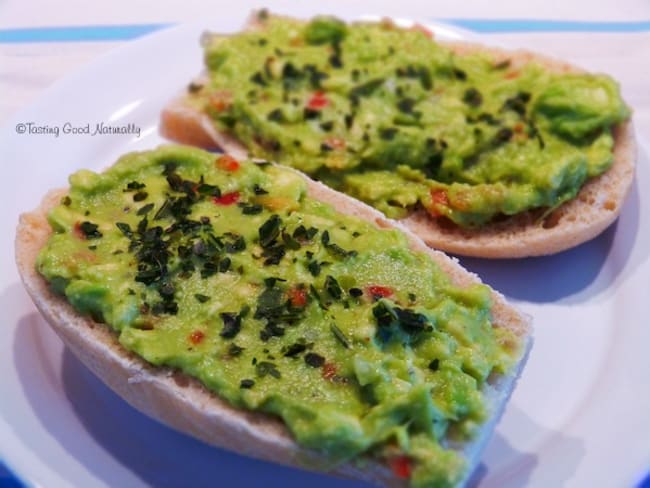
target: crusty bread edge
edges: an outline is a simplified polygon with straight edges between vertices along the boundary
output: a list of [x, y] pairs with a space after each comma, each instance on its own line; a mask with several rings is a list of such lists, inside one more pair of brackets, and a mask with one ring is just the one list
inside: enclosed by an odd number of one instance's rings
[[[300, 448], [292, 439], [280, 420], [269, 415], [236, 409], [205, 389], [198, 381], [166, 368], [154, 367], [122, 348], [109, 328], [80, 315], [63, 299], [52, 292], [44, 278], [36, 271], [35, 262], [39, 251], [45, 244], [51, 232], [47, 219], [47, 212], [60, 201], [63, 191], [52, 191], [35, 211], [21, 215], [15, 242], [18, 269], [26, 289], [39, 310], [66, 345], [84, 364], [133, 407], [175, 429], [200, 439], [209, 444], [253, 457], [286, 465], [319, 471], [387, 486], [404, 486], [405, 480], [396, 477], [386, 465], [374, 459], [366, 458], [334, 467], [329, 465], [326, 458], [316, 452]], [[454, 447], [468, 460], [468, 477], [477, 463], [480, 452], [495, 426], [515, 385], [532, 343], [530, 319], [508, 304], [502, 295], [493, 291], [493, 316], [495, 326], [509, 328], [521, 341], [521, 357], [511, 373], [486, 386], [484, 392], [491, 415], [473, 442]], [[466, 271], [453, 259], [429, 248], [418, 238], [399, 224], [388, 220], [377, 210], [306, 178], [311, 196], [334, 206], [338, 211], [373, 222], [381, 228], [396, 227], [405, 232], [413, 249], [430, 255], [458, 286], [465, 286], [480, 281], [477, 276]]]
[[[614, 222], [619, 215], [633, 182], [635, 170], [636, 152], [633, 124], [629, 120], [614, 127], [614, 162], [608, 171], [588, 181], [579, 192], [576, 198], [560, 206], [544, 219], [536, 212], [526, 212], [477, 229], [468, 229], [442, 224], [422, 209], [401, 220], [404, 224], [434, 248], [460, 255], [489, 258], [518, 258], [554, 254], [568, 249], [595, 238]], [[222, 149], [239, 157], [245, 157], [247, 149], [231, 135], [216, 130], [209, 117], [190, 107], [185, 101], [186, 96], [182, 95], [165, 106], [161, 115], [160, 131], [163, 136], [175, 141], [199, 146], [208, 149]], [[513, 70], [533, 60], [556, 73], [584, 72], [584, 70], [566, 62], [525, 50], [510, 51], [500, 48], [465, 42], [442, 42], [458, 54], [486, 53], [500, 60], [509, 59]], [[246, 28], [258, 28], [253, 14]]]

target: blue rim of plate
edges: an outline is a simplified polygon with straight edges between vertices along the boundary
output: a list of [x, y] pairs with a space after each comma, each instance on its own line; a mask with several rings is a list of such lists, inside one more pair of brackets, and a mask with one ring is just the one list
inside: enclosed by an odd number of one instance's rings
[[[478, 33], [516, 33], [531, 32], [546, 33], [569, 32], [602, 33], [629, 33], [650, 32], [650, 20], [634, 21], [585, 21], [563, 20], [527, 19], [473, 19], [453, 18], [434, 20], [463, 28]], [[132, 40], [151, 33], [176, 25], [172, 23], [156, 23], [154, 24], [101, 25], [42, 27], [0, 29], [0, 43], [79, 42], [103, 42]]]

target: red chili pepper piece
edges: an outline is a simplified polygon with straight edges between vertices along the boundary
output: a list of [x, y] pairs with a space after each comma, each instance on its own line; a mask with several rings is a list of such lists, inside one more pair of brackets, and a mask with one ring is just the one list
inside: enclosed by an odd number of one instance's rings
[[414, 23], [410, 30], [423, 33], [426, 37], [431, 38], [433, 38], [433, 32], [429, 29], [423, 25], [418, 23]]
[[330, 148], [335, 149], [344, 149], [346, 146], [346, 141], [343, 139], [336, 137], [330, 137], [326, 139], [325, 138], [324, 143], [327, 144]]
[[215, 204], [220, 205], [226, 206], [231, 205], [238, 202], [241, 194], [237, 191], [224, 194], [219, 197], [214, 197], [213, 200]]
[[393, 472], [397, 477], [407, 479], [411, 478], [412, 466], [412, 461], [407, 455], [401, 455], [390, 458], [389, 464]]
[[189, 339], [191, 343], [196, 345], [201, 343], [204, 340], [205, 336], [204, 332], [203, 332], [199, 330], [195, 330], [189, 335]]
[[85, 235], [81, 229], [81, 223], [78, 221], [74, 223], [73, 232], [79, 239], [85, 240], [86, 236]]
[[435, 206], [442, 206], [446, 207], [449, 206], [449, 202], [447, 192], [442, 189], [431, 189], [430, 194], [434, 206], [427, 209], [429, 213], [432, 217], [438, 217], [444, 214]]
[[307, 302], [307, 294], [305, 288], [293, 288], [288, 291], [288, 295], [290, 303], [294, 307], [304, 307]]
[[229, 155], [224, 154], [217, 159], [216, 162], [217, 167], [223, 170], [232, 172], [237, 171], [240, 167], [240, 163], [236, 159]]
[[389, 287], [377, 285], [372, 285], [367, 287], [367, 291], [372, 297], [377, 299], [381, 298], [385, 298], [389, 297], [393, 295], [393, 290]]
[[327, 380], [331, 380], [335, 377], [337, 372], [337, 368], [335, 364], [331, 363], [325, 363], [322, 367], [322, 377]]
[[314, 110], [319, 110], [323, 108], [329, 104], [329, 100], [325, 94], [320, 91], [316, 91], [312, 96], [307, 103], [307, 107]]
[[430, 193], [433, 203], [440, 205], [448, 206], [449, 202], [448, 200], [448, 196], [446, 191], [441, 189], [431, 189]]
[[214, 93], [210, 96], [209, 102], [212, 108], [218, 112], [221, 112], [231, 107], [232, 101], [232, 93], [226, 90], [222, 90]]

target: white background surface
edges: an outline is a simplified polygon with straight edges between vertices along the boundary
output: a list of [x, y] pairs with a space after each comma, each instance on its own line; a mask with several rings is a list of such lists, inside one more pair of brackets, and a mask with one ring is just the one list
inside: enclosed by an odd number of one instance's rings
[[[469, 259], [463, 262], [536, 317], [536, 346], [525, 374], [484, 460], [490, 469], [481, 486], [499, 486], [512, 479], [535, 486], [599, 486], [598, 479], [611, 481], [607, 486], [629, 486], [643, 476], [643, 466], [650, 467], [650, 416], [638, 416], [639, 406], [650, 412], [647, 343], [647, 299], [650, 286], [650, 226], [644, 189], [650, 185], [647, 145], [650, 125], [650, 33], [532, 33], [491, 33], [486, 39], [532, 49], [572, 61], [587, 68], [610, 73], [620, 81], [626, 99], [635, 111], [635, 122], [642, 147], [637, 185], [618, 224], [591, 243], [555, 257], [517, 262], [489, 262]], [[0, 453], [20, 460], [20, 473], [39, 479], [79, 485], [79, 480], [98, 485], [162, 482], [150, 470], [169, 468], [176, 458], [161, 456], [156, 446], [171, 443], [195, 458], [174, 475], [179, 476], [210, 466], [210, 456], [202, 446], [144, 419], [124, 406], [76, 362], [43, 327], [20, 286], [11, 260], [13, 231], [18, 211], [33, 207], [44, 189], [65, 183], [65, 175], [79, 166], [102, 167], [120, 152], [136, 147], [151, 147], [156, 141], [155, 129], [139, 141], [38, 136], [2, 139], [0, 159], [8, 187], [2, 194], [0, 249], [3, 275], [0, 285], [0, 303], [9, 319], [0, 333], [0, 365], [6, 373], [0, 384], [0, 418], [20, 423], [7, 430], [17, 437], [10, 442], [0, 435]], [[59, 90], [66, 100], [49, 98], [23, 120], [14, 118], [55, 82], [124, 42], [0, 44], [0, 124], [8, 135], [17, 121], [55, 124], [68, 118], [108, 117], [130, 91], [122, 74], [102, 71], [108, 78], [78, 89], [84, 93]], [[231, 4], [208, 6], [199, 2], [119, 2], [90, 4], [82, 1], [50, 2], [0, 2], [0, 28], [102, 24], [130, 24], [191, 21], [209, 18], [243, 18], [250, 2], [238, 2], [234, 13]], [[488, 2], [475, 0], [463, 2], [328, 2], [329, 10], [343, 10], [348, 14], [389, 14], [420, 19], [451, 18], [508, 18], [623, 21], [650, 20], [650, 7], [646, 1], [598, 2]], [[153, 129], [157, 109], [174, 86], [182, 86], [199, 60], [172, 64], [177, 71], [158, 85], [150, 85], [145, 102], [123, 118]], [[241, 483], [279, 475], [286, 483], [326, 485], [328, 479], [306, 476], [221, 453], [218, 461], [253, 473], [237, 478], [234, 468], [225, 470]], [[273, 9], [297, 14], [323, 12], [321, 3], [265, 2]], [[97, 419], [97, 412], [123, 425], [140, 424], [136, 433], [115, 432]], [[151, 468], [134, 468], [133, 458], [140, 456]], [[145, 76], [155, 69], [141, 66], [135, 70]], [[37, 180], [35, 187], [26, 184], [27, 176]], [[635, 463], [629, 463], [626, 451], [634, 453]], [[585, 432], [592, 436], [585, 444]], [[579, 466], [589, 463], [587, 472]]]

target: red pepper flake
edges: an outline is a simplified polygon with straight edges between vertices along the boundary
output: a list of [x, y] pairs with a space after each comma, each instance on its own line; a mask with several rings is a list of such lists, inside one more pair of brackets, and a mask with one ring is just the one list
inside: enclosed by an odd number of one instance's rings
[[85, 235], [81, 229], [81, 224], [78, 220], [74, 225], [73, 230], [74, 235], [80, 239], [85, 240]]
[[199, 330], [195, 330], [188, 336], [189, 340], [192, 344], [197, 345], [201, 343], [204, 340], [205, 336], [204, 332], [203, 332]]
[[330, 137], [326, 139], [325, 138], [324, 143], [330, 147], [330, 148], [340, 150], [345, 148], [346, 146], [346, 141], [343, 139], [336, 137]]
[[513, 130], [518, 133], [520, 133], [524, 130], [524, 126], [522, 122], [518, 122], [513, 126]]
[[327, 380], [331, 380], [335, 378], [336, 377], [337, 369], [336, 365], [332, 363], [325, 363], [322, 367], [322, 377]]
[[226, 193], [218, 197], [213, 197], [213, 202], [218, 205], [228, 206], [238, 202], [241, 194], [237, 191], [234, 192]]
[[520, 76], [520, 72], [515, 70], [516, 71], [511, 71], [507, 72], [504, 76], [505, 79], [514, 79]]
[[447, 192], [442, 189], [431, 189], [430, 193], [433, 203], [436, 204], [446, 206], [449, 204]]
[[392, 470], [396, 477], [405, 479], [409, 479], [411, 477], [412, 467], [412, 460], [408, 456], [404, 455], [399, 455], [389, 459], [389, 464]]
[[372, 285], [367, 287], [367, 291], [372, 297], [376, 299], [389, 297], [393, 295], [393, 290], [389, 287], [377, 285]]
[[236, 159], [229, 155], [224, 154], [217, 159], [216, 162], [217, 167], [223, 170], [231, 172], [237, 171], [240, 167], [240, 163]]
[[218, 112], [221, 112], [231, 107], [232, 101], [232, 93], [226, 90], [222, 90], [214, 93], [210, 96], [209, 102], [211, 107]]
[[449, 203], [448, 196], [446, 190], [440, 189], [430, 189], [430, 197], [431, 195], [433, 205], [427, 209], [430, 215], [435, 218], [444, 215], [436, 206], [448, 207]]
[[288, 291], [288, 297], [290, 302], [293, 307], [304, 307], [307, 302], [307, 291], [303, 288], [293, 288]]
[[325, 93], [321, 91], [316, 91], [307, 102], [307, 108], [314, 110], [319, 110], [323, 108], [329, 104], [329, 100], [325, 94]]
[[415, 23], [410, 29], [411, 31], [423, 33], [426, 37], [431, 38], [429, 39], [433, 38], [433, 32], [429, 29], [423, 25], [418, 23]]

